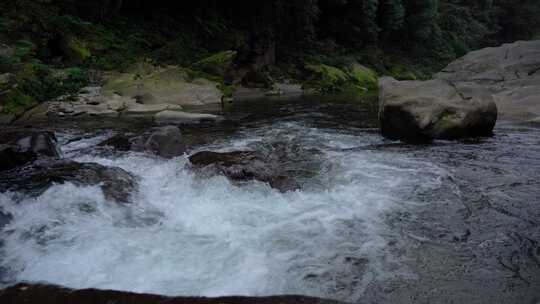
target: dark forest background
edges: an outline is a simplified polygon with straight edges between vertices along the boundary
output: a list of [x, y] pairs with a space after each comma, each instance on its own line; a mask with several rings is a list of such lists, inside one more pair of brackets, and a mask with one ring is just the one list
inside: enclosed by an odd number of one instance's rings
[[[368, 65], [380, 74], [390, 74], [397, 78], [426, 78], [452, 60], [474, 49], [503, 43], [540, 37], [540, 1], [536, 0], [279, 0], [260, 1], [246, 0], [208, 0], [186, 1], [157, 0], [4, 0], [0, 4], [0, 42], [15, 48], [14, 55], [1, 57], [0, 72], [15, 71], [23, 79], [30, 79], [25, 90], [34, 99], [42, 100], [79, 87], [87, 80], [87, 70], [121, 70], [136, 62], [143, 60], [158, 64], [170, 64], [188, 66], [201, 59], [224, 50], [234, 50], [238, 52], [236, 63], [239, 67], [250, 65], [292, 78], [302, 78], [302, 68], [306, 63], [325, 64], [338, 67], [353, 61]], [[66, 86], [58, 88], [54, 79], [49, 79], [51, 68], [68, 68]]]

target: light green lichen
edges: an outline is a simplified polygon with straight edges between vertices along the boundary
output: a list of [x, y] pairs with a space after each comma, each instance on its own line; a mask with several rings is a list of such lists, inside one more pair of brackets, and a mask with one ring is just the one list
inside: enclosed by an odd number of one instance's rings
[[237, 51], [223, 51], [201, 60], [193, 64], [191, 68], [213, 75], [223, 76], [229, 68], [230, 69], [237, 55]]
[[71, 38], [68, 40], [67, 47], [67, 54], [70, 58], [72, 61], [79, 62], [84, 62], [91, 58], [92, 54], [90, 50], [89, 50], [84, 42], [76, 38]]

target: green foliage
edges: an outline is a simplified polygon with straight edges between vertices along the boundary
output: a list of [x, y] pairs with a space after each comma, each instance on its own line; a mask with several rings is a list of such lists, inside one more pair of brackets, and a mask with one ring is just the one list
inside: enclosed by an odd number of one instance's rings
[[380, 0], [379, 9], [378, 13], [380, 22], [380, 26], [383, 31], [383, 34], [390, 34], [399, 30], [402, 28], [405, 20], [405, 8], [401, 0]]
[[[225, 4], [214, 0], [156, 2], [145, 0], [130, 1], [34, 0], [0, 1], [0, 39], [14, 48], [13, 56], [0, 58], [0, 71], [24, 76], [23, 93], [38, 101], [76, 89], [86, 82], [84, 68], [124, 71], [135, 62], [147, 61], [153, 64], [172, 64], [191, 68], [190, 76], [214, 79], [228, 95], [230, 88], [225, 83], [224, 76], [234, 60], [241, 67], [252, 67], [256, 70], [269, 68], [258, 66], [275, 62], [268, 50], [276, 49], [277, 64], [286, 76], [300, 79], [305, 76], [304, 61], [318, 68], [306, 70], [321, 91], [330, 92], [369, 87], [348, 68], [355, 62], [367, 63], [379, 73], [389, 74], [400, 79], [424, 79], [441, 66], [472, 49], [518, 39], [529, 39], [540, 33], [540, 0], [488, 0], [474, 1], [452, 0], [309, 0], [229, 1]], [[80, 65], [79, 71], [58, 71], [72, 65]], [[218, 53], [223, 49], [234, 50], [238, 53]], [[389, 55], [401, 58], [389, 63]]]
[[14, 55], [11, 57], [11, 61], [16, 64], [21, 62], [26, 61], [36, 56], [36, 45], [30, 41], [26, 40], [20, 40], [16, 42]]
[[9, 92], [7, 96], [5, 104], [3, 107], [3, 112], [6, 113], [19, 115], [23, 113], [29, 108], [34, 107], [37, 103], [31, 96], [27, 95], [19, 90], [14, 90]]
[[405, 0], [407, 13], [406, 20], [406, 28], [411, 38], [420, 43], [430, 42], [437, 33], [438, 29], [437, 19], [438, 15], [438, 0]]
[[234, 61], [237, 56], [237, 51], [224, 51], [215, 54], [209, 57], [203, 59], [197, 62], [192, 65], [193, 68], [204, 72], [209, 74], [214, 75], [224, 76], [227, 71], [232, 67]]
[[87, 71], [81, 68], [77, 67], [71, 67], [73, 68], [68, 68], [63, 71], [65, 76], [61, 77], [60, 90], [62, 94], [69, 93], [74, 93], [78, 91], [89, 83], [89, 76]]
[[80, 18], [76, 16], [70, 15], [62, 15], [60, 16], [56, 16], [50, 19], [50, 24], [51, 28], [53, 28], [56, 33], [60, 33], [64, 35], [68, 34], [69, 35], [78, 35], [90, 31], [93, 25], [91, 22], [85, 21]]

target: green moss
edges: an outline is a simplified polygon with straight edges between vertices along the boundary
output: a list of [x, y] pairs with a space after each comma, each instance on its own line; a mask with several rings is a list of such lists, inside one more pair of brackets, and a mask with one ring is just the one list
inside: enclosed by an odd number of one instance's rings
[[31, 96], [27, 95], [19, 90], [13, 90], [7, 94], [5, 104], [3, 108], [3, 112], [11, 114], [19, 115], [23, 113], [28, 109], [36, 105], [37, 103]]
[[187, 81], [192, 81], [196, 79], [207, 79], [218, 83], [218, 87], [221, 91], [225, 97], [232, 97], [235, 90], [233, 86], [225, 84], [224, 78], [222, 76], [209, 74], [205, 72], [188, 68], [184, 68], [183, 70], [188, 77]]
[[228, 98], [233, 96], [234, 92], [235, 91], [233, 86], [227, 85], [221, 83], [219, 84], [218, 85], [219, 90], [220, 89], [224, 96], [224, 97], [228, 97]]
[[87, 48], [86, 43], [82, 41], [77, 38], [69, 38], [67, 44], [67, 49], [66, 51], [68, 56], [71, 61], [81, 63], [86, 61], [92, 57], [92, 55], [91, 51]]
[[336, 67], [323, 64], [318, 64], [316, 65], [310, 64], [306, 66], [306, 70], [312, 74], [309, 80], [304, 83], [305, 88], [314, 90], [317, 92], [325, 94], [330, 93], [339, 93], [357, 96], [369, 96], [377, 94], [377, 76], [375, 72], [367, 68], [357, 64], [348, 69], [340, 69]]
[[398, 80], [417, 80], [418, 78], [415, 73], [408, 68], [402, 65], [395, 65], [397, 66], [392, 66], [388, 72], [392, 77]]
[[312, 89], [320, 93], [334, 93], [341, 92], [343, 88], [349, 81], [349, 77], [347, 73], [336, 67], [330, 66], [323, 64], [309, 64], [305, 66], [307, 72], [313, 74], [308, 81], [304, 83], [304, 87], [308, 89]]
[[223, 51], [201, 60], [193, 64], [191, 68], [213, 75], [224, 76], [227, 70], [230, 69], [237, 55], [237, 51]]
[[364, 66], [358, 64], [354, 64], [350, 69], [349, 73], [353, 79], [356, 85], [361, 87], [368, 91], [378, 91], [378, 77], [376, 72]]

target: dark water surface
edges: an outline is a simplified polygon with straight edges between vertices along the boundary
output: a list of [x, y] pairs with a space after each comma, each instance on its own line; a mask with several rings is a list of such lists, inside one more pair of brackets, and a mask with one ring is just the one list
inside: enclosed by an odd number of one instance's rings
[[291, 101], [272, 100], [237, 104], [228, 107], [223, 113], [228, 119], [224, 123], [181, 127], [192, 152], [206, 150], [221, 151], [256, 150], [280, 154], [281, 165], [303, 185], [297, 192], [280, 193], [261, 183], [232, 184], [222, 177], [199, 177], [187, 166], [187, 156], [165, 161], [142, 153], [105, 153], [95, 148], [98, 143], [118, 132], [141, 132], [149, 127], [147, 122], [61, 123], [57, 128], [65, 158], [120, 167], [140, 178], [140, 190], [132, 206], [119, 207], [105, 200], [97, 187], [54, 186], [36, 200], [14, 193], [0, 193], [0, 206], [14, 218], [2, 231], [1, 263], [4, 285], [25, 281], [42, 281], [77, 288], [93, 287], [170, 295], [245, 295], [300, 294], [363, 303], [540, 303], [540, 129], [503, 122], [497, 126], [494, 137], [453, 142], [437, 141], [428, 145], [409, 145], [382, 139], [377, 132], [377, 109], [374, 103], [304, 99]]

